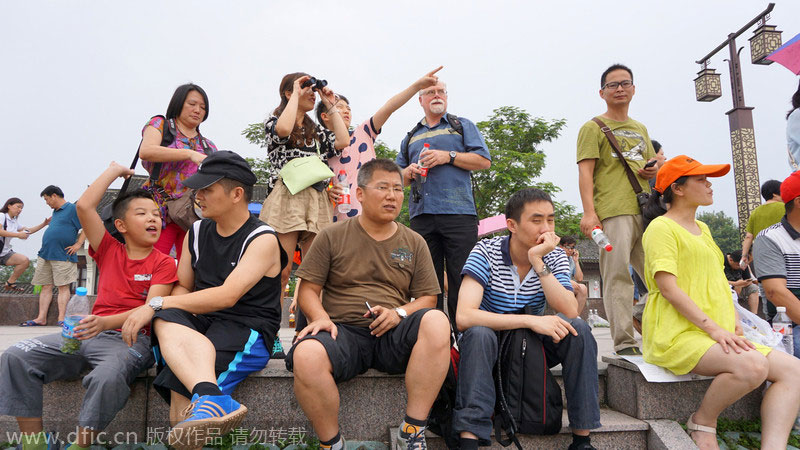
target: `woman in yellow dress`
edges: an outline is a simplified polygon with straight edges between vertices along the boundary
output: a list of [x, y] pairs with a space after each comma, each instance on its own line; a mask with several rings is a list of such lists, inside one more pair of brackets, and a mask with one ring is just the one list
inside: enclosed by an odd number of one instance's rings
[[773, 382], [764, 394], [761, 408], [762, 430], [762, 448], [786, 449], [788, 437], [800, 406], [800, 385], [790, 380], [800, 372], [800, 359], [748, 341], [742, 336], [728, 283], [723, 270], [723, 254], [714, 242], [707, 226], [695, 218], [697, 207], [711, 205], [713, 192], [708, 177], [724, 176], [730, 169], [730, 165], [704, 165], [683, 154], [666, 162], [658, 172], [654, 194], [644, 211], [645, 221], [652, 219], [644, 233], [645, 273], [650, 295], [646, 304], [643, 319], [643, 353], [645, 361], [668, 369], [677, 374], [692, 373], [715, 377], [697, 409], [687, 422], [687, 430], [700, 449], [718, 449], [715, 429], [718, 416], [727, 407], [768, 380]]

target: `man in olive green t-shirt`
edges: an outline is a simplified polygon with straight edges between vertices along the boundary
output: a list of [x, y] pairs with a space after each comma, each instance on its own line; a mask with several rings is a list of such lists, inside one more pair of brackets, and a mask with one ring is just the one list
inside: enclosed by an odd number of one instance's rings
[[748, 220], [746, 227], [746, 234], [742, 244], [742, 258], [740, 265], [745, 266], [753, 260], [749, 255], [753, 240], [758, 233], [764, 229], [778, 222], [785, 214], [785, 207], [780, 195], [781, 182], [776, 180], [769, 180], [761, 185], [761, 192], [762, 196], [765, 200], [764, 204], [759, 206], [753, 210]]
[[286, 358], [286, 367], [294, 372], [294, 386], [297, 399], [325, 449], [339, 450], [344, 448], [344, 440], [339, 431], [338, 417], [339, 397], [336, 383], [345, 381], [372, 368], [391, 374], [404, 373], [408, 398], [405, 417], [396, 436], [402, 448], [426, 448], [424, 432], [431, 407], [445, 378], [450, 360], [450, 329], [447, 315], [435, 308], [440, 290], [436, 273], [426, 241], [416, 232], [395, 221], [403, 204], [403, 181], [401, 169], [391, 160], [377, 159], [365, 164], [359, 169], [356, 194], [362, 205], [362, 214], [323, 229], [315, 239], [296, 274], [301, 280], [297, 302], [310, 323], [298, 335], [298, 339]]
[[[625, 172], [624, 166], [598, 124], [591, 120], [583, 125], [579, 133], [577, 147], [577, 160], [579, 171], [579, 187], [584, 212], [580, 225], [583, 233], [590, 237], [593, 228], [600, 225], [614, 247], [611, 252], [601, 251], [599, 262], [603, 286], [603, 302], [611, 326], [610, 330], [616, 352], [621, 355], [641, 355], [633, 332], [633, 282], [628, 270], [630, 264], [640, 276], [644, 276], [644, 255], [642, 245], [643, 223], [636, 195]], [[597, 117], [610, 128], [620, 146], [621, 153], [635, 174], [638, 182], [644, 192], [651, 192], [648, 180], [654, 177], [658, 169], [654, 167], [645, 168], [646, 163], [656, 158], [646, 127], [628, 116], [629, 105], [635, 91], [631, 69], [617, 63], [608, 68], [601, 76], [600, 97], [607, 103], [607, 112]]]
[[[749, 265], [753, 266], [753, 257], [750, 252], [754, 239], [762, 230], [780, 221], [785, 214], [785, 205], [781, 198], [780, 192], [781, 182], [776, 180], [769, 180], [761, 185], [761, 193], [766, 202], [753, 210], [748, 220], [746, 227], [746, 234], [742, 244], [742, 256], [739, 264], [743, 267]], [[763, 300], [762, 309], [766, 318], [771, 320], [777, 312], [775, 306], [768, 298], [765, 290], [759, 282], [759, 294]], [[756, 268], [751, 267], [751, 272]]]

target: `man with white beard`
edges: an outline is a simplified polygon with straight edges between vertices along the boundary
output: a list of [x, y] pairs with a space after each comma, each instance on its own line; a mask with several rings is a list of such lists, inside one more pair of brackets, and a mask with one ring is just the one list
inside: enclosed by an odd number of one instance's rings
[[[464, 118], [447, 113], [447, 92], [445, 83], [440, 81], [435, 85], [419, 92], [419, 101], [425, 114], [424, 118], [414, 126], [403, 141], [396, 162], [402, 169], [405, 186], [411, 184], [411, 194], [409, 198], [410, 227], [425, 238], [430, 251], [441, 290], [447, 295], [447, 314], [454, 325], [461, 278], [460, 274], [467, 257], [477, 241], [478, 220], [472, 190], [471, 171], [490, 168], [491, 157], [481, 134], [474, 123]], [[443, 294], [439, 294], [436, 308], [444, 310]], [[447, 291], [444, 284], [445, 268], [448, 279]]]

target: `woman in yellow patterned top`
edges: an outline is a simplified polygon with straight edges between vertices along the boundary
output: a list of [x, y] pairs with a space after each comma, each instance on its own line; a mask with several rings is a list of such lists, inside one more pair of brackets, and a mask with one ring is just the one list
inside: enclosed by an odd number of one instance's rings
[[712, 205], [712, 189], [708, 177], [723, 176], [729, 171], [730, 165], [704, 165], [682, 154], [666, 162], [658, 172], [654, 195], [644, 210], [645, 220], [652, 219], [643, 236], [646, 281], [650, 292], [643, 316], [643, 352], [645, 361], [668, 369], [677, 374], [691, 373], [714, 377], [699, 407], [687, 422], [687, 429], [700, 449], [717, 449], [716, 420], [724, 409], [768, 380], [773, 383], [764, 394], [761, 408], [762, 428], [762, 448], [786, 448], [788, 437], [800, 406], [800, 385], [791, 381], [793, 374], [800, 373], [800, 359], [748, 341], [742, 335], [728, 283], [723, 270], [723, 254], [714, 242], [706, 225], [695, 219], [697, 207]]

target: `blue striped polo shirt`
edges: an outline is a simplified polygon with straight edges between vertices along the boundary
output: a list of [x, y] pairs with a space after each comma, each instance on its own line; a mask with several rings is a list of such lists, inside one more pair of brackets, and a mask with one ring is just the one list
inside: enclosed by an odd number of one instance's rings
[[[469, 275], [481, 284], [484, 289], [483, 297], [480, 308], [485, 311], [502, 314], [518, 312], [527, 305], [531, 305], [535, 314], [543, 315], [547, 303], [539, 278], [532, 268], [521, 282], [517, 270], [511, 259], [509, 251], [509, 236], [501, 236], [479, 241], [471, 252], [462, 270], [462, 275]], [[543, 260], [561, 284], [571, 292], [572, 288], [570, 281], [568, 257], [563, 249], [557, 248], [544, 256]]]

